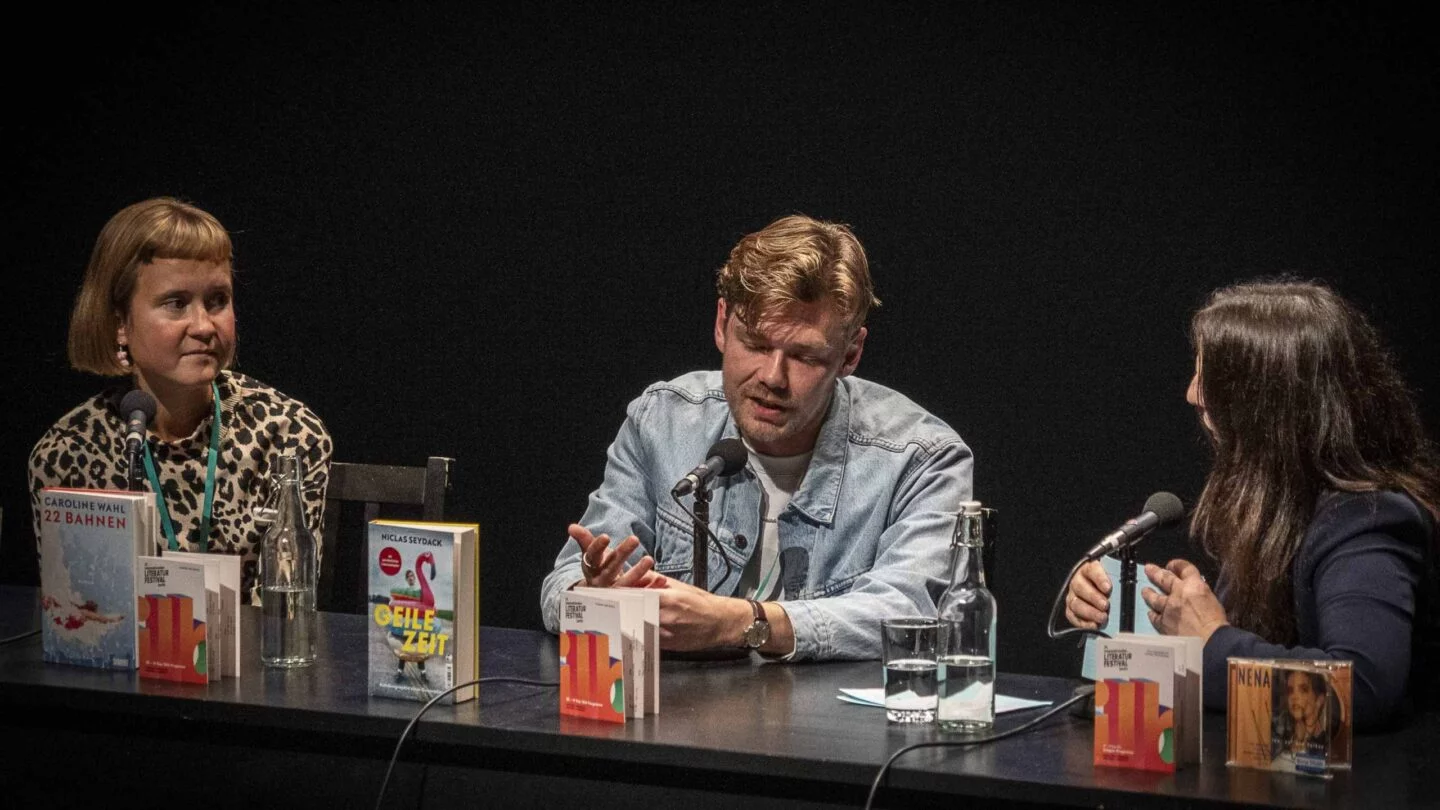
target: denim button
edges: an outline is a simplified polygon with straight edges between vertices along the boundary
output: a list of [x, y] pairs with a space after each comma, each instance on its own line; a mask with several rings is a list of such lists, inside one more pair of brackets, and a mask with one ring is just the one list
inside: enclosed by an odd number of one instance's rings
[[742, 550], [746, 549], [748, 545], [748, 539], [742, 534], [737, 534], [735, 537], [735, 541], [736, 547]]

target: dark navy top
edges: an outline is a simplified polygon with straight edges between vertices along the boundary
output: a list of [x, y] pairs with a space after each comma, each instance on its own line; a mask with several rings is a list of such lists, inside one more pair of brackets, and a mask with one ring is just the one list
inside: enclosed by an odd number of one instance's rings
[[[1411, 684], [1412, 665], [1424, 664], [1433, 629], [1430, 611], [1435, 608], [1432, 543], [1433, 525], [1428, 513], [1408, 496], [1394, 492], [1330, 492], [1323, 495], [1291, 568], [1299, 644], [1291, 647], [1270, 643], [1252, 633], [1229, 625], [1218, 629], [1204, 648], [1204, 688], [1207, 709], [1226, 709], [1227, 657], [1352, 660], [1353, 664], [1353, 712], [1357, 729], [1373, 728], [1390, 722], [1406, 704], [1408, 692], [1422, 685], [1418, 675]], [[1222, 604], [1226, 602], [1227, 584], [1221, 580], [1216, 591]]]

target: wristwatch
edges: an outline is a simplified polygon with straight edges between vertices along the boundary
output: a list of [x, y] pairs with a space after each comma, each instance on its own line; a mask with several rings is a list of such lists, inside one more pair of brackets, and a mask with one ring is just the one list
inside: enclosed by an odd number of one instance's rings
[[763, 607], [759, 601], [752, 599], [747, 599], [754, 612], [754, 620], [744, 631], [742, 643], [743, 648], [751, 650], [757, 650], [769, 641], [771, 629]]

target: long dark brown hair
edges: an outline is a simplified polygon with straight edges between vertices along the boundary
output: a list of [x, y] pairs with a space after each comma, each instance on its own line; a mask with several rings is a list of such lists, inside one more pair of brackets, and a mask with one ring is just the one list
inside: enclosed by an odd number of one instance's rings
[[1290, 568], [1324, 491], [1402, 491], [1440, 519], [1440, 469], [1411, 394], [1378, 336], [1361, 311], [1321, 284], [1285, 280], [1241, 284], [1216, 291], [1192, 319], [1191, 336], [1199, 363], [1200, 394], [1209, 423], [1214, 462], [1192, 516], [1191, 534], [1220, 565], [1229, 589], [1226, 606], [1230, 622], [1276, 643], [1293, 644], [1297, 642]]

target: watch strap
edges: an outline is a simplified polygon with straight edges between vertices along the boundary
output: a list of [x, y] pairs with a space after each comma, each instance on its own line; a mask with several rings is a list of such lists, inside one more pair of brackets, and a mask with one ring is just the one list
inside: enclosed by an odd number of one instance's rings
[[746, 628], [742, 640], [742, 647], [746, 649], [758, 649], [768, 641], [769, 635], [769, 622], [762, 604], [756, 599], [746, 599], [752, 609], [754, 616], [753, 622]]
[[762, 605], [758, 600], [752, 599], [747, 599], [754, 613], [754, 621], [757, 623], [769, 623]]

